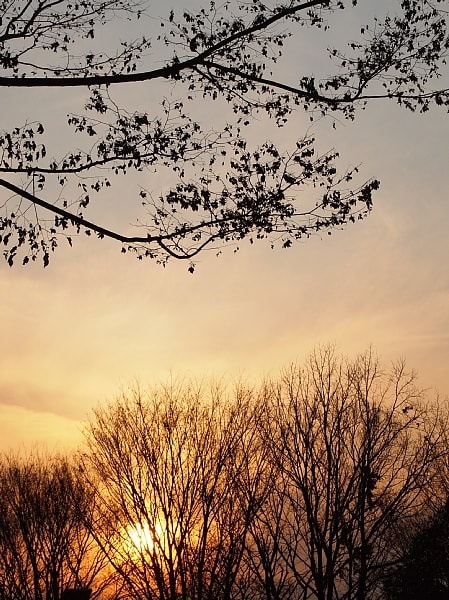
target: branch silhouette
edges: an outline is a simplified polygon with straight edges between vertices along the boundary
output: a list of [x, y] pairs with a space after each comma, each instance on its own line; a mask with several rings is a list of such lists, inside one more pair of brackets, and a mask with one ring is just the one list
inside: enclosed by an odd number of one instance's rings
[[[261, 2], [214, 5], [160, 20], [164, 33], [156, 38], [171, 55], [153, 69], [145, 62], [153, 40], [125, 41], [114, 56], [82, 50], [79, 57], [68, 46], [96, 36], [97, 29], [121, 12], [140, 17], [142, 0], [86, 0], [69, 11], [63, 1], [31, 0], [20, 8], [8, 4], [0, 24], [0, 86], [25, 90], [31, 88], [85, 88], [87, 97], [83, 113], [67, 115], [69, 131], [86, 137], [87, 150], [76, 147], [57, 157], [46, 148], [46, 127], [36, 121], [0, 131], [0, 187], [15, 194], [4, 202], [0, 214], [0, 237], [6, 259], [11, 266], [18, 252], [25, 255], [23, 263], [42, 254], [47, 265], [49, 253], [57, 247], [59, 237], [69, 238], [69, 228], [84, 229], [115, 240], [138, 254], [165, 264], [168, 258], [191, 259], [207, 248], [263, 239], [287, 249], [296, 240], [321, 231], [328, 232], [369, 215], [379, 181], [375, 179], [347, 188], [359, 169], [337, 170], [337, 151], [317, 156], [310, 136], [298, 140], [292, 151], [277, 147], [269, 139], [255, 148], [243, 137], [243, 130], [267, 116], [275, 128], [288, 125], [299, 107], [312, 119], [328, 116], [355, 119], [357, 109], [372, 100], [391, 100], [412, 111], [425, 112], [432, 106], [449, 107], [449, 86], [442, 78], [449, 49], [446, 12], [440, 6], [418, 0], [398, 1], [396, 10], [360, 28], [360, 41], [348, 40], [348, 50], [327, 49], [332, 74], [320, 79], [304, 71], [288, 77], [275, 68], [279, 59], [289, 51], [285, 40], [297, 34], [295, 27], [328, 29], [328, 20], [336, 10], [356, 10], [357, 3], [340, 0], [294, 1], [269, 7]], [[138, 191], [147, 216], [134, 222], [146, 228], [145, 235], [130, 236], [109, 229], [83, 216], [93, 193], [109, 193], [118, 176], [142, 172], [157, 173], [168, 170], [173, 181], [168, 192]], [[169, 81], [171, 92], [181, 85], [181, 100], [161, 99], [157, 116], [148, 115], [154, 108], [154, 99], [142, 110], [121, 107], [112, 95], [118, 87], [154, 81]], [[222, 101], [218, 122], [203, 128], [203, 111], [192, 103]], [[47, 182], [64, 186], [66, 200], [51, 201]], [[23, 200], [54, 214], [54, 223], [40, 218]], [[60, 60], [56, 66], [44, 62], [48, 53]], [[24, 174], [23, 186], [6, 177]], [[128, 104], [134, 101], [131, 86]]]

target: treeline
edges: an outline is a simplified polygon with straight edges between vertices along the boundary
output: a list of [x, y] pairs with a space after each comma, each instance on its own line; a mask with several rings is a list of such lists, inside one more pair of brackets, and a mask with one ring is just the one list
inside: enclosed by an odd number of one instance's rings
[[85, 430], [85, 444], [75, 456], [51, 456], [36, 452], [27, 456], [3, 455], [0, 467], [0, 600], [59, 600], [64, 589], [91, 587], [94, 598], [164, 600], [282, 600], [315, 598], [319, 600], [409, 599], [446, 597], [449, 586], [448, 511], [446, 504], [449, 490], [448, 437], [448, 410], [442, 402], [417, 388], [414, 375], [407, 372], [402, 362], [385, 369], [370, 350], [352, 361], [338, 355], [331, 347], [314, 351], [303, 365], [285, 370], [277, 380], [263, 382], [259, 387], [185, 384], [168, 386], [145, 392], [135, 388], [95, 411]]

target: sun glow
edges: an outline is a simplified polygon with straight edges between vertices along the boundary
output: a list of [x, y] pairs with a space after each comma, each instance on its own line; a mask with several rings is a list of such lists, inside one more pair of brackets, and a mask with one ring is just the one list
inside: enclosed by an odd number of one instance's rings
[[132, 547], [140, 553], [147, 552], [152, 553], [159, 548], [164, 537], [164, 531], [162, 527], [159, 523], [156, 523], [154, 527], [150, 527], [148, 523], [138, 524], [130, 526], [128, 530], [128, 534]]

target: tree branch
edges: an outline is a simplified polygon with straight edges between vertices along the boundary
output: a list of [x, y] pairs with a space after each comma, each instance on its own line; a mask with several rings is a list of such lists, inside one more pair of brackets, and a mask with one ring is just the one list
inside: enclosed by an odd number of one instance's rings
[[240, 39], [259, 31], [266, 29], [274, 23], [303, 10], [319, 5], [326, 6], [330, 5], [330, 0], [311, 0], [280, 11], [268, 19], [256, 23], [251, 26], [224, 39], [190, 59], [178, 62], [162, 68], [138, 73], [133, 73], [106, 75], [96, 75], [81, 77], [0, 77], [0, 87], [84, 87], [100, 85], [107, 85], [147, 81], [160, 78], [168, 78], [173, 77], [185, 70], [192, 69], [201, 64], [214, 53]]
[[[123, 244], [147, 244], [155, 243], [170, 256], [177, 259], [189, 260], [198, 254], [207, 246], [220, 236], [211, 234], [202, 244], [190, 251], [184, 249], [178, 246], [180, 252], [176, 252], [167, 245], [166, 241], [175, 240], [179, 235], [183, 236], [187, 233], [191, 233], [208, 225], [207, 221], [189, 227], [182, 231], [175, 231], [164, 235], [126, 236], [89, 221], [82, 217], [56, 206], [5, 180], [0, 178], [0, 186], [5, 188], [27, 200], [51, 212], [60, 216], [74, 224], [96, 232], [100, 238], [106, 237], [120, 242]], [[224, 218], [218, 219], [213, 223], [226, 222], [229, 219]]]
[[282, 90], [307, 99], [332, 104], [344, 102], [349, 103], [353, 102], [355, 98], [330, 98], [319, 94], [315, 90], [314, 92], [305, 90], [276, 81], [253, 75], [249, 73], [245, 73], [238, 69], [210, 61], [205, 60], [202, 64], [209, 69], [212, 68], [222, 72], [231, 74], [246, 80]]
[[114, 239], [123, 243], [148, 243], [153, 241], [158, 242], [158, 236], [152, 236], [148, 235], [144, 237], [128, 237], [102, 227], [85, 219], [78, 215], [74, 214], [48, 202], [13, 184], [3, 179], [0, 179], [0, 185], [36, 205], [40, 206], [45, 209], [66, 219], [76, 225], [81, 226], [96, 232], [99, 236]]

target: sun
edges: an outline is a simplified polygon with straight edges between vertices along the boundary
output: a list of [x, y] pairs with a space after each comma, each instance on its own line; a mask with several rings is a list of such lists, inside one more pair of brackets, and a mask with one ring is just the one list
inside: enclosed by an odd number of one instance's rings
[[133, 548], [140, 553], [153, 553], [160, 545], [164, 535], [163, 529], [161, 525], [157, 522], [153, 528], [147, 523], [142, 524], [138, 523], [130, 526], [127, 531], [130, 542]]

